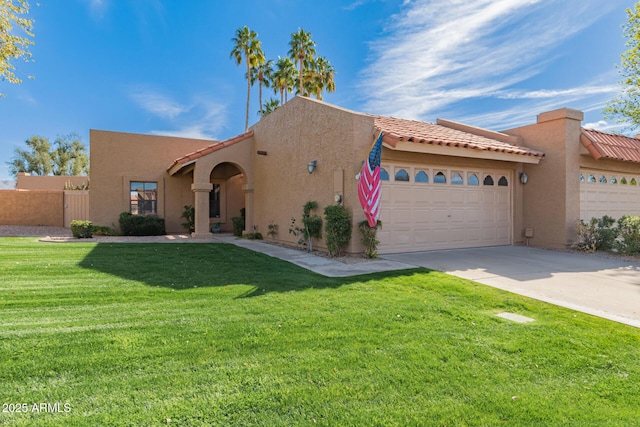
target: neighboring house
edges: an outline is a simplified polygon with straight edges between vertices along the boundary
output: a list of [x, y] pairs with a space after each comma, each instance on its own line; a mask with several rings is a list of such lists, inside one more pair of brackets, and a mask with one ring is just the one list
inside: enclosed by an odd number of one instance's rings
[[[181, 215], [186, 204], [196, 207], [196, 237], [209, 237], [212, 225], [219, 222], [223, 231], [231, 231], [231, 218], [245, 213], [246, 230], [267, 233], [270, 224], [278, 225], [276, 240], [293, 243], [296, 238], [288, 232], [293, 217], [300, 223], [304, 203], [313, 200], [319, 203], [317, 214], [323, 216], [324, 206], [340, 202], [351, 212], [354, 229], [348, 252], [362, 251], [356, 224], [365, 219], [358, 202], [356, 178], [378, 132], [383, 131], [381, 229], [379, 233], [380, 253], [529, 243], [538, 246], [560, 248], [573, 243], [578, 219], [604, 215], [640, 214], [640, 140], [581, 129], [582, 113], [568, 108], [540, 114], [536, 124], [500, 132], [496, 132], [439, 119], [436, 124], [358, 113], [308, 98], [297, 97], [260, 120], [247, 132], [222, 142], [91, 130], [91, 171], [90, 216], [95, 225], [117, 225], [120, 212], [154, 213], [166, 219], [167, 232], [183, 232]], [[306, 169], [314, 160], [316, 166], [312, 174]], [[314, 246], [324, 248], [323, 240]]]

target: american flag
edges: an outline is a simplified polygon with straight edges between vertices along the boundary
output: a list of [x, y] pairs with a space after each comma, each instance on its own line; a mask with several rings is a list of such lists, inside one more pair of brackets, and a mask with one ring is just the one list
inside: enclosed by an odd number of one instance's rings
[[382, 141], [383, 133], [380, 132], [371, 150], [367, 159], [364, 163], [360, 175], [358, 185], [358, 192], [359, 200], [369, 224], [370, 227], [375, 227], [380, 216], [380, 200], [381, 192], [380, 169], [380, 163], [382, 147]]

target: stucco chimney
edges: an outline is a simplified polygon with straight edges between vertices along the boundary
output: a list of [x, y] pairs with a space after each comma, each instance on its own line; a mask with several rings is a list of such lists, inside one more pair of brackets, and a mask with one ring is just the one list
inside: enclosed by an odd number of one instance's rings
[[537, 123], [549, 122], [550, 121], [562, 119], [569, 119], [576, 120], [581, 122], [584, 118], [584, 113], [581, 111], [569, 108], [564, 108], [546, 112], [540, 113], [537, 117]]

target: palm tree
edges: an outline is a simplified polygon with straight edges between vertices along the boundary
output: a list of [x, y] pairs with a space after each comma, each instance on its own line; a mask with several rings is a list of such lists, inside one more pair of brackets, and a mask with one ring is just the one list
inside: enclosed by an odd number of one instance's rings
[[288, 99], [288, 93], [292, 92], [298, 72], [295, 68], [294, 64], [290, 58], [280, 58], [279, 56], [273, 76], [273, 83], [274, 93], [280, 92], [280, 104], [283, 105]]
[[303, 95], [303, 83], [304, 71], [303, 66], [311, 62], [316, 52], [315, 48], [316, 44], [311, 38], [311, 33], [307, 32], [300, 28], [299, 27], [298, 33], [291, 33], [291, 39], [289, 43], [290, 49], [288, 53], [289, 57], [295, 62], [298, 62], [299, 68], [298, 78], [299, 84], [299, 93]]
[[315, 93], [317, 99], [322, 100], [322, 91], [324, 90], [328, 93], [335, 92], [335, 82], [334, 77], [335, 71], [333, 67], [327, 59], [323, 57], [318, 57], [314, 62], [314, 77], [317, 81], [316, 86], [317, 90]]
[[259, 114], [262, 118], [263, 115], [262, 106], [262, 89], [263, 85], [268, 88], [272, 85], [273, 81], [273, 60], [267, 60], [252, 69], [252, 84], [257, 80], [259, 85], [259, 101], [260, 107]]
[[280, 105], [279, 101], [278, 100], [274, 98], [270, 98], [269, 101], [265, 102], [264, 107], [260, 114], [262, 118], [263, 117], [276, 110]]
[[258, 34], [254, 31], [250, 30], [247, 26], [245, 26], [236, 30], [236, 35], [232, 39], [234, 46], [230, 54], [231, 57], [235, 59], [237, 65], [241, 65], [243, 56], [246, 64], [247, 94], [245, 126], [245, 133], [248, 127], [250, 100], [251, 78], [251, 69], [265, 62], [264, 53], [261, 48], [261, 43], [257, 38]]

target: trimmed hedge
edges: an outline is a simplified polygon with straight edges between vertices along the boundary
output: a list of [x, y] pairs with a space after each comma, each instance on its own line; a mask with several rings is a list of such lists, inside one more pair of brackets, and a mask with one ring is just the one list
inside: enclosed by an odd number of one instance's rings
[[330, 205], [325, 207], [324, 211], [325, 217], [325, 241], [328, 249], [331, 256], [341, 256], [343, 250], [348, 244], [351, 237], [352, 225], [349, 213], [343, 205]]
[[78, 238], [93, 238], [93, 226], [91, 221], [79, 220], [73, 220], [70, 225], [73, 237]]
[[155, 215], [149, 215], [145, 216], [139, 215], [134, 215], [129, 212], [124, 212], [120, 214], [119, 223], [122, 235], [129, 236], [151, 236], [166, 235], [165, 220]]

